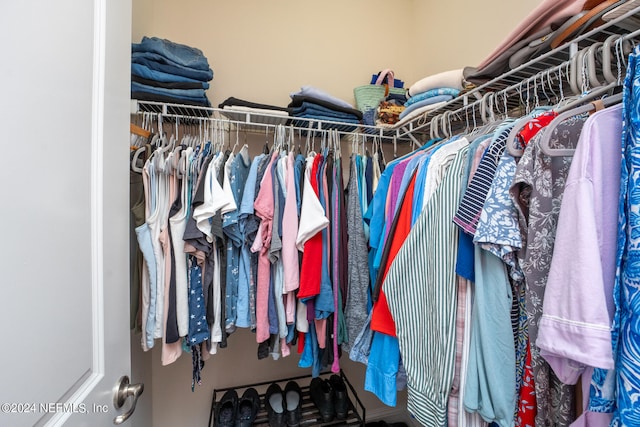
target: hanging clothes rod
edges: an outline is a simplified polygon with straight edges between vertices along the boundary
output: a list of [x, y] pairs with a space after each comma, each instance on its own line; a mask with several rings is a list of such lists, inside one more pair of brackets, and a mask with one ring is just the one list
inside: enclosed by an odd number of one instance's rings
[[[387, 142], [410, 141], [415, 143], [409, 135], [399, 138], [399, 130], [359, 124], [328, 121], [267, 113], [225, 109], [139, 100], [132, 100], [131, 113], [137, 115], [142, 114], [161, 115], [165, 119], [176, 119], [183, 123], [214, 122], [232, 127], [237, 126], [240, 131], [254, 132], [267, 131], [275, 131], [279, 125], [303, 134], [308, 132], [320, 134], [335, 130], [340, 136], [370, 139], [377, 138]], [[343, 128], [357, 128], [352, 131]], [[288, 124], [290, 122], [296, 123], [296, 125]]]

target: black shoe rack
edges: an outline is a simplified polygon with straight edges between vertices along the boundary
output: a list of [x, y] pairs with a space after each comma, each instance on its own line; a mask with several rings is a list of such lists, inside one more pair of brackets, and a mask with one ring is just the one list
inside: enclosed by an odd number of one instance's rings
[[[236, 390], [239, 396], [248, 388], [252, 387], [256, 389], [260, 396], [260, 409], [253, 425], [267, 427], [269, 426], [266, 409], [264, 403], [265, 392], [269, 385], [273, 383], [278, 383], [283, 390], [287, 382], [291, 381], [295, 381], [300, 385], [302, 392], [302, 415], [299, 426], [365, 426], [365, 409], [357, 395], [355, 390], [342, 371], [339, 374], [347, 386], [347, 392], [349, 400], [348, 405], [349, 409], [347, 418], [342, 420], [335, 419], [330, 422], [322, 422], [319, 411], [311, 399], [309, 385], [312, 379], [310, 375], [293, 377], [258, 383], [218, 389], [214, 388], [209, 420], [208, 427], [215, 427], [215, 413], [218, 402], [218, 398], [222, 398], [225, 392], [232, 389]], [[332, 372], [320, 373], [321, 378], [329, 378]]]

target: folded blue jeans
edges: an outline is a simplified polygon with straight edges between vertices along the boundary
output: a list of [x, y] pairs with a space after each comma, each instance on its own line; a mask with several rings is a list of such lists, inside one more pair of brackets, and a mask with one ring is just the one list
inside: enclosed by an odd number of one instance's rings
[[[173, 74], [155, 70], [143, 64], [131, 63], [131, 71], [132, 75], [138, 76], [144, 78], [161, 82], [184, 82], [201, 83], [205, 89], [208, 88], [208, 84], [208, 83], [198, 80], [180, 75]], [[206, 87], [203, 85], [207, 85]]]
[[131, 60], [134, 63], [145, 65], [149, 68], [167, 73], [187, 77], [199, 81], [210, 81], [213, 77], [213, 73], [212, 69], [202, 70], [187, 67], [167, 61], [162, 62], [158, 60], [161, 56], [151, 53], [133, 53]]
[[205, 95], [204, 89], [171, 89], [151, 86], [131, 81], [131, 88], [132, 92], [137, 92], [144, 91], [144, 92], [157, 94], [175, 97], [180, 97], [192, 99], [203, 99]]
[[293, 107], [292, 111], [294, 115], [304, 114], [308, 114], [310, 113], [320, 115], [329, 116], [333, 116], [341, 118], [353, 118], [358, 119], [358, 117], [353, 114], [346, 112], [338, 110], [331, 109], [321, 105], [312, 103], [305, 101], [298, 107]]
[[150, 101], [171, 103], [180, 104], [194, 105], [206, 107], [210, 107], [211, 106], [210, 102], [206, 96], [201, 98], [197, 98], [174, 96], [170, 96], [154, 93], [143, 91], [131, 91], [131, 98], [144, 101]]
[[201, 50], [196, 48], [155, 37], [148, 37], [144, 36], [140, 43], [132, 43], [132, 52], [152, 52], [161, 55], [177, 64], [196, 69], [205, 70], [209, 69], [208, 61]]

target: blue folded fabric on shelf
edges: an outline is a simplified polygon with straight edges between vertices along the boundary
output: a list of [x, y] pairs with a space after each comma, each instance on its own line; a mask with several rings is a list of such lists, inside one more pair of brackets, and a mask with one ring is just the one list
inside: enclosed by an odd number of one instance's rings
[[351, 114], [360, 119], [362, 118], [362, 111], [352, 108], [348, 108], [340, 106], [322, 99], [304, 95], [296, 95], [291, 97], [292, 99], [291, 103], [287, 106], [290, 108], [301, 107], [303, 102], [308, 102], [322, 106], [334, 111], [342, 112], [344, 113]]
[[131, 84], [131, 92], [144, 92], [157, 94], [188, 99], [193, 99], [197, 100], [205, 98], [205, 93], [204, 89], [171, 89], [151, 86], [132, 81]]
[[308, 115], [316, 115], [320, 116], [333, 117], [339, 119], [359, 120], [358, 117], [353, 114], [346, 113], [329, 109], [320, 105], [315, 104], [307, 102], [303, 102], [302, 106], [298, 107], [294, 107], [291, 111], [291, 115], [295, 116]]
[[323, 100], [329, 103], [337, 105], [344, 108], [349, 108], [353, 110], [354, 106], [345, 101], [333, 96], [326, 92], [318, 88], [312, 86], [306, 85], [307, 86], [302, 86], [300, 91], [290, 94], [291, 98], [298, 96], [305, 96]]
[[204, 82], [194, 79], [182, 76], [155, 70], [150, 68], [145, 65], [135, 63], [131, 63], [131, 70], [132, 74], [146, 79], [155, 80], [159, 82], [192, 82], [199, 83], [203, 84], [203, 88], [208, 89], [208, 83]]
[[436, 95], [438, 96], [433, 96], [422, 101], [413, 104], [407, 107], [400, 113], [399, 118], [401, 120], [408, 115], [413, 111], [426, 106], [441, 102], [446, 102], [454, 98], [452, 95]]
[[189, 68], [206, 71], [210, 68], [207, 59], [200, 49], [182, 44], [176, 43], [166, 39], [162, 39], [155, 37], [151, 37], [143, 36], [141, 43], [132, 43], [132, 52], [146, 52], [155, 53], [175, 63]]
[[206, 70], [197, 69], [184, 66], [170, 61], [155, 53], [141, 52], [134, 52], [131, 59], [132, 63], [142, 64], [154, 70], [176, 75], [178, 75], [201, 81], [209, 81], [213, 79], [213, 71], [209, 68]]
[[405, 103], [405, 107], [408, 107], [414, 104], [435, 96], [444, 95], [451, 95], [452, 97], [456, 97], [460, 94], [460, 90], [455, 88], [451, 88], [443, 87], [429, 90], [425, 92], [420, 93], [410, 97]]

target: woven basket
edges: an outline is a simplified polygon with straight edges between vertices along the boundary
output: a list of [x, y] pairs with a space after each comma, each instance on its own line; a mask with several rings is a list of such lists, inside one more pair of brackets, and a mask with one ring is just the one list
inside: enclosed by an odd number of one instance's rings
[[354, 95], [357, 109], [358, 109], [364, 112], [368, 110], [375, 109], [379, 104], [388, 94], [388, 86], [384, 85], [377, 85], [371, 84], [369, 85], [365, 85], [354, 88]]
[[359, 86], [354, 89], [354, 95], [356, 103], [356, 107], [363, 112], [377, 108], [380, 102], [384, 100], [388, 95], [390, 93], [404, 95], [406, 90], [403, 88], [388, 87], [390, 86], [382, 83], [386, 75], [388, 82], [394, 82], [394, 72], [388, 69], [381, 72], [376, 83], [377, 84], [371, 84]]

